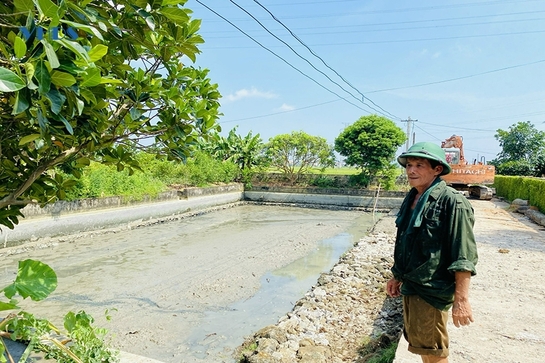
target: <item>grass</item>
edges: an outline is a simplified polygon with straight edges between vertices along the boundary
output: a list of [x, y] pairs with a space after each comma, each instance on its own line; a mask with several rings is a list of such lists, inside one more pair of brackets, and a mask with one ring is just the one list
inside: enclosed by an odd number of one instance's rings
[[394, 361], [398, 343], [393, 341], [388, 335], [384, 334], [375, 338], [367, 337], [364, 341], [359, 351], [360, 358], [356, 361], [359, 363], [391, 363]]

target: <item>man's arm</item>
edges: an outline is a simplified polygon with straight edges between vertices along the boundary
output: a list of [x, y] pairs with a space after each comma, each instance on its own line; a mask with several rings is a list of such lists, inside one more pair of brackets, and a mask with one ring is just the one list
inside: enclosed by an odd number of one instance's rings
[[468, 325], [472, 322], [474, 322], [471, 306], [469, 302], [469, 291], [471, 272], [467, 271], [455, 271], [455, 293], [452, 314], [454, 325], [457, 327]]

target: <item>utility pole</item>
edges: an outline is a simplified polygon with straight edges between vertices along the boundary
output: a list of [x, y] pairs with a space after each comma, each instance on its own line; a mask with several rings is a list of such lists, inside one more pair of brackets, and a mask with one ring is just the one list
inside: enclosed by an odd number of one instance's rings
[[[406, 147], [405, 151], [408, 151], [409, 147], [413, 144], [414, 144], [415, 139], [414, 130], [414, 122], [416, 122], [419, 120], [412, 120], [409, 116], [407, 120], [401, 120], [401, 122], [407, 122], [407, 134]], [[412, 142], [411, 144], [411, 140], [412, 138]]]

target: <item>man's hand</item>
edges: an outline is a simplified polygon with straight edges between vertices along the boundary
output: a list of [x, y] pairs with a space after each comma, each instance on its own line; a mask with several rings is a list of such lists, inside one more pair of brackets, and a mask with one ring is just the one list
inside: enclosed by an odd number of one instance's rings
[[453, 322], [456, 327], [464, 326], [468, 325], [474, 321], [472, 314], [472, 309], [468, 298], [468, 294], [470, 282], [471, 274], [470, 272], [462, 271], [456, 271], [455, 274], [455, 280], [456, 284], [453, 308], [452, 309], [452, 314]]
[[455, 300], [454, 303], [452, 313], [453, 322], [456, 327], [464, 326], [468, 325], [474, 321], [472, 314], [472, 310], [469, 301], [465, 300], [463, 301], [459, 301]]
[[397, 297], [401, 295], [401, 285], [402, 283], [394, 278], [391, 278], [387, 283], [387, 287], [386, 285], [387, 290], [387, 294], [391, 297]]

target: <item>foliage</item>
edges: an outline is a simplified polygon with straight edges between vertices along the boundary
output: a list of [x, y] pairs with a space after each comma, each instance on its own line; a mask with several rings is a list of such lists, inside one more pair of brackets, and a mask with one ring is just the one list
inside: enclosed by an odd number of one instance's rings
[[[77, 314], [71, 313], [66, 314], [64, 326], [67, 331], [67, 339], [60, 341], [59, 336], [60, 331], [46, 319], [40, 319], [25, 311], [21, 311], [15, 314], [10, 314], [0, 322], [0, 362], [7, 363], [6, 353], [11, 360], [12, 358], [7, 351], [4, 339], [18, 340], [28, 342], [27, 347], [18, 362], [26, 362], [28, 357], [33, 350], [39, 350], [46, 353], [46, 358], [55, 358], [58, 363], [67, 363], [118, 362], [117, 353], [105, 346], [104, 341], [106, 330], [93, 327], [91, 324], [93, 321], [92, 317], [82, 312]], [[25, 299], [30, 297], [33, 301], [41, 301], [51, 294], [57, 287], [57, 277], [54, 271], [47, 265], [42, 262], [28, 259], [20, 262], [15, 282], [1, 290], [9, 301], [5, 302], [0, 301], [0, 311], [19, 309], [18, 302], [14, 297], [19, 296]]]
[[489, 162], [496, 167], [498, 174], [505, 175], [511, 175], [540, 176], [544, 172], [545, 136], [545, 131], [538, 131], [530, 121], [526, 121], [510, 126], [508, 131], [500, 129], [498, 129], [495, 137], [499, 142], [502, 149], [497, 158]]
[[265, 146], [266, 150], [266, 154], [270, 161], [270, 165], [280, 170], [290, 183], [294, 184], [301, 175], [309, 172], [314, 167], [333, 167], [335, 159], [331, 145], [327, 145], [327, 140], [317, 136], [312, 136], [301, 131], [288, 134], [282, 134], [271, 138]]
[[131, 175], [127, 170], [117, 172], [116, 167], [111, 165], [106, 165], [95, 162], [91, 162], [89, 166], [83, 169], [83, 174], [81, 178], [77, 180], [75, 187], [66, 192], [66, 200], [74, 200], [88, 198], [95, 198], [115, 196], [121, 196], [131, 200], [141, 200], [146, 196], [154, 197], [167, 189], [167, 185], [161, 180], [156, 178], [148, 173], [138, 171]]
[[264, 145], [259, 134], [254, 136], [251, 131], [244, 137], [236, 133], [236, 127], [231, 130], [226, 138], [217, 133], [206, 142], [202, 143], [200, 148], [220, 160], [228, 160], [238, 165], [241, 170], [250, 169], [254, 167], [263, 165], [265, 161], [263, 154]]
[[189, 180], [184, 184], [201, 187], [215, 183], [228, 183], [233, 181], [236, 177], [238, 173], [238, 168], [234, 163], [227, 161], [222, 162], [215, 159], [205, 153], [197, 153], [194, 158], [188, 161], [187, 165], [189, 172]]
[[378, 174], [380, 170], [388, 168], [392, 161], [398, 148], [402, 145], [406, 138], [404, 132], [392, 121], [384, 117], [376, 115], [371, 115], [362, 117], [353, 124], [344, 129], [341, 133], [335, 140], [335, 150], [345, 157], [345, 162], [348, 166], [352, 166], [360, 168], [362, 181], [369, 180]]
[[237, 180], [241, 181], [247, 186], [251, 185], [251, 181], [256, 170], [261, 170], [268, 165], [264, 153], [264, 145], [259, 134], [254, 136], [251, 131], [244, 137], [236, 133], [236, 127], [229, 131], [228, 137], [223, 137], [217, 133], [207, 141], [201, 143], [200, 148], [219, 160], [232, 162], [239, 166], [240, 174]]
[[12, 228], [20, 216], [19, 209], [33, 200], [45, 204], [62, 197], [63, 192], [75, 184], [54, 170], [58, 166], [66, 173], [77, 177], [81, 176], [81, 169], [93, 160], [115, 166], [118, 171], [128, 169], [129, 175], [139, 168], [134, 156], [136, 151], [148, 148], [174, 159], [185, 159], [198, 138], [220, 129], [217, 122], [220, 93], [207, 77], [208, 71], [184, 65], [181, 60], [195, 60], [199, 45], [204, 40], [197, 33], [201, 22], [190, 18], [191, 11], [182, 7], [187, 0], [156, 1], [152, 2], [120, 0], [104, 1], [93, 0], [49, 1], [8, 0], [0, 3], [0, 144], [0, 224]]
[[380, 336], [375, 338], [366, 338], [358, 352], [360, 356], [357, 360], [358, 363], [391, 363], [394, 361], [397, 348], [397, 342], [392, 342], [392, 340], [388, 335], [384, 334]]
[[142, 170], [131, 175], [125, 170], [117, 173], [113, 165], [105, 165], [93, 162], [87, 167], [83, 169], [83, 174], [73, 189], [67, 192], [66, 196], [67, 200], [116, 196], [121, 196], [128, 200], [141, 200], [146, 196], [153, 197], [164, 191], [168, 190], [169, 186], [203, 186], [220, 183], [229, 183], [234, 181], [239, 173], [236, 165], [227, 161], [219, 161], [202, 152], [196, 152], [193, 157], [184, 163], [163, 157], [157, 158], [152, 154], [141, 152], [135, 156]]
[[540, 178], [517, 176], [504, 176], [496, 175], [494, 181], [494, 186], [496, 189], [496, 194], [510, 201], [518, 198], [528, 200], [529, 204], [538, 208], [541, 212], [545, 213], [545, 180]]
[[533, 174], [533, 167], [529, 161], [523, 160], [509, 160], [501, 162], [495, 160], [490, 163], [496, 167], [496, 173], [500, 175], [511, 176], [529, 176]]

